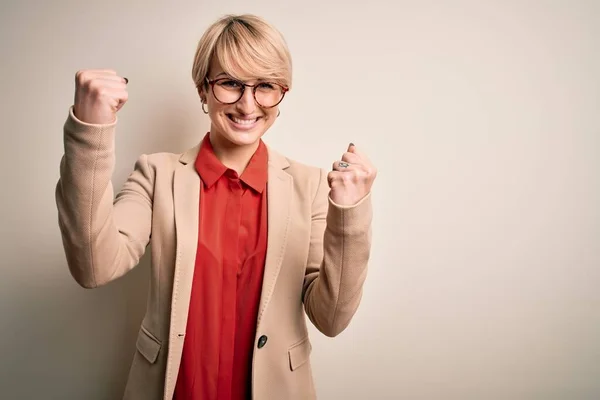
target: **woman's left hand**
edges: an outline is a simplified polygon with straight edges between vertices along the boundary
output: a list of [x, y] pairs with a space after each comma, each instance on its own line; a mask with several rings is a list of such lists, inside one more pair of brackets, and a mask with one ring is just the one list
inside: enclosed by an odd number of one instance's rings
[[334, 162], [332, 170], [328, 175], [328, 182], [331, 189], [329, 196], [333, 202], [339, 205], [346, 206], [355, 205], [369, 193], [377, 174], [377, 170], [365, 155], [357, 149], [355, 145], [351, 143], [346, 152], [342, 155], [341, 160]]

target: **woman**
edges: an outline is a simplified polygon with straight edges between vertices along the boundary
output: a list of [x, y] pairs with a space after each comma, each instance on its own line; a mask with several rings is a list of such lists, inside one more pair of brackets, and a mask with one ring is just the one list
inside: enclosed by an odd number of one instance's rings
[[97, 287], [119, 278], [137, 265], [147, 246], [151, 244], [151, 282], [146, 313], [140, 329], [125, 394], [126, 399], [306, 399], [315, 397], [309, 356], [311, 351], [304, 311], [319, 330], [332, 338], [346, 328], [359, 305], [370, 251], [371, 207], [370, 190], [377, 171], [352, 143], [328, 173], [286, 158], [265, 145], [261, 138], [279, 116], [278, 106], [291, 87], [291, 60], [285, 41], [278, 31], [256, 15], [226, 16], [210, 26], [199, 42], [192, 73], [202, 104], [202, 110], [210, 116], [211, 128], [197, 146], [181, 154], [160, 153], [140, 156], [129, 178], [114, 199], [111, 178], [115, 164], [114, 141], [118, 112], [127, 100], [127, 79], [110, 70], [86, 70], [77, 72], [75, 100], [65, 124], [65, 148], [56, 195], [62, 237], [69, 268], [76, 281], [85, 288]]

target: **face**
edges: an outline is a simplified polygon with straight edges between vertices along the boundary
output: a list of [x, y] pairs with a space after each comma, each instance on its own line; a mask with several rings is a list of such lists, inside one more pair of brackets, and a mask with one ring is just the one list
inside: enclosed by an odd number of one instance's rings
[[[211, 139], [224, 140], [226, 145], [243, 146], [255, 145], [268, 129], [273, 125], [278, 113], [278, 106], [270, 108], [262, 108], [254, 99], [252, 88], [247, 87], [242, 97], [236, 102], [232, 104], [223, 104], [216, 99], [210, 85], [200, 85], [199, 92], [202, 102], [206, 104], [211, 122]], [[231, 77], [224, 72], [218, 62], [214, 58], [210, 66], [208, 79], [212, 80], [220, 78]], [[243, 82], [252, 85], [257, 84], [257, 80]]]

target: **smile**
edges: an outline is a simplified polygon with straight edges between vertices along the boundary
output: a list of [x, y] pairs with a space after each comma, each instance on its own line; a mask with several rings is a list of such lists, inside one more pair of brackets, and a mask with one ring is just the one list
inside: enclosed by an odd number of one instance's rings
[[253, 119], [239, 118], [234, 116], [230, 114], [227, 115], [230, 120], [231, 120], [235, 123], [240, 125], [249, 126], [257, 122], [261, 117], [251, 118]]

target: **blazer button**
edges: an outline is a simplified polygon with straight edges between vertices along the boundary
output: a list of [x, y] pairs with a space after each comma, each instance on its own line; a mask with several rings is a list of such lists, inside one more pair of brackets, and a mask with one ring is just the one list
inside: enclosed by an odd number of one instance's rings
[[259, 349], [265, 346], [266, 343], [268, 339], [266, 335], [263, 335], [259, 338], [258, 343], [258, 347]]

